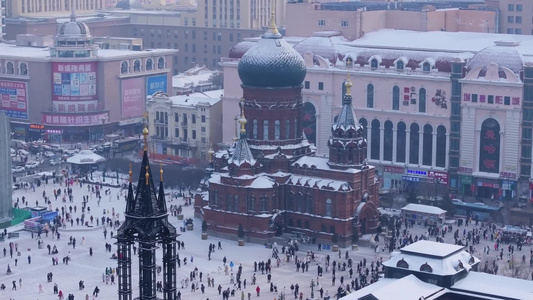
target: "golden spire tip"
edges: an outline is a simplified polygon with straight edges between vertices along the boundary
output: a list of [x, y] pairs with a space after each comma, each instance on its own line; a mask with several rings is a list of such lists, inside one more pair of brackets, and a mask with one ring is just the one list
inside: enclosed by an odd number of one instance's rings
[[160, 181], [163, 182], [163, 172], [162, 163], [160, 163]]
[[129, 181], [131, 184], [132, 180], [132, 165], [130, 162], [129, 167]]
[[149, 182], [149, 166], [146, 166], [145, 168], [146, 172], [145, 175], [146, 183], [148, 186]]

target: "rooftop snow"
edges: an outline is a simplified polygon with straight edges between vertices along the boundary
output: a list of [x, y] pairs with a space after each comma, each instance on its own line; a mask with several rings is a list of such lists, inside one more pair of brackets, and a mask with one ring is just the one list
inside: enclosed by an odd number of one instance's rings
[[423, 213], [433, 214], [440, 215], [446, 213], [446, 211], [438, 207], [431, 206], [427, 205], [418, 204], [410, 203], [402, 208], [402, 210], [413, 211]]
[[329, 158], [325, 157], [309, 156], [304, 156], [292, 164], [292, 166], [296, 166], [303, 167], [305, 164], [310, 169], [313, 165], [316, 169], [336, 172], [351, 173], [357, 173], [361, 170], [351, 168], [347, 169], [336, 169], [330, 168], [330, 167], [327, 163]]
[[206, 103], [210, 105], [214, 105], [220, 101], [223, 94], [223, 90], [213, 90], [215, 91], [200, 92], [194, 93], [188, 96], [186, 95], [172, 96], [168, 98], [172, 102], [173, 106], [195, 106], [201, 103]]
[[404, 247], [401, 250], [402, 253], [405, 252], [442, 257], [446, 257], [456, 252], [461, 250], [464, 246], [455, 245], [451, 244], [439, 243], [423, 240], [417, 242]]
[[391, 299], [400, 300], [418, 300], [432, 295], [444, 289], [445, 288], [428, 283], [426, 283], [420, 280], [412, 274], [396, 280], [392, 279], [380, 279], [379, 281], [364, 288], [348, 295], [341, 300], [355, 300], [359, 299], [370, 294], [379, 300], [387, 300]]
[[493, 295], [508, 299], [533, 299], [533, 285], [531, 281], [520, 279], [503, 276], [499, 276], [491, 274], [479, 272], [470, 272], [466, 278], [460, 280], [450, 288], [453, 290], [465, 291], [471, 293], [480, 294], [480, 293]]

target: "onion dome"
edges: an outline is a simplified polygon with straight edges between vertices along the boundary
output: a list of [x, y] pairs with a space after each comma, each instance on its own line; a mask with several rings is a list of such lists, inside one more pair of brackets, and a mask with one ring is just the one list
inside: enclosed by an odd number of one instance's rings
[[495, 63], [502, 67], [508, 68], [518, 74], [522, 70], [524, 62], [522, 56], [517, 50], [518, 42], [510, 42], [496, 41], [495, 45], [485, 48], [474, 55], [466, 65], [467, 70], [471, 70], [477, 67], [488, 67], [490, 63]]
[[288, 87], [301, 85], [306, 75], [306, 68], [303, 58], [291, 45], [286, 42], [278, 31], [272, 16], [270, 28], [265, 32], [260, 40], [243, 55], [239, 62], [238, 69], [239, 76], [243, 85], [257, 87]]

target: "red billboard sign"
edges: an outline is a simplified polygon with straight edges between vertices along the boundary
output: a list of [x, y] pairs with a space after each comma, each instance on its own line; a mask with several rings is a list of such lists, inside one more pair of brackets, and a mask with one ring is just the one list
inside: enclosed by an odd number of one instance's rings
[[144, 83], [144, 78], [140, 77], [130, 79], [122, 80], [122, 89], [121, 91], [122, 95], [121, 116], [123, 119], [127, 118], [136, 117], [142, 116], [144, 109], [144, 93], [143, 89]]
[[439, 180], [439, 183], [444, 184], [448, 184], [448, 173], [444, 172], [430, 171], [427, 173], [429, 174], [429, 178], [431, 178]]
[[76, 101], [97, 100], [97, 86], [96, 82], [97, 62], [52, 62], [53, 94], [52, 99], [56, 101]]

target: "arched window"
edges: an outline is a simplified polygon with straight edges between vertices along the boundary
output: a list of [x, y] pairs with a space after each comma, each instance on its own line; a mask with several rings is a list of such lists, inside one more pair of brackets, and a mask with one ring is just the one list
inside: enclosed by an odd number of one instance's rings
[[260, 211], [264, 212], [268, 211], [268, 203], [267, 198], [268, 197], [264, 196], [260, 198]]
[[429, 72], [431, 70], [431, 66], [429, 62], [424, 62], [422, 67], [424, 72]]
[[479, 169], [481, 172], [494, 173], [499, 174], [500, 154], [500, 125], [496, 120], [492, 118], [487, 118], [482, 124], [480, 135], [479, 160]]
[[367, 87], [367, 108], [373, 108], [374, 106], [374, 88], [373, 84], [368, 84]]
[[372, 59], [371, 62], [371, 70], [376, 70], [378, 67], [378, 60], [376, 59]]
[[392, 101], [392, 109], [395, 110], [399, 110], [400, 104], [400, 89], [398, 86], [394, 86], [393, 88]]
[[263, 140], [268, 140], [269, 138], [269, 124], [268, 120], [264, 120], [263, 123]]
[[258, 122], [255, 118], [253, 121], [253, 127], [252, 131], [253, 139], [257, 139], [257, 134], [258, 130], [257, 125], [258, 127]]
[[402, 259], [397, 262], [396, 267], [400, 268], [409, 269], [409, 264], [403, 259]]
[[226, 210], [230, 212], [233, 211], [234, 207], [233, 196], [228, 194], [227, 196], [226, 205]]
[[405, 66], [403, 61], [402, 60], [398, 60], [396, 64], [397, 71], [398, 70], [403, 70]]
[[384, 124], [384, 148], [383, 146], [384, 155], [383, 159], [386, 161], [392, 161], [393, 141], [393, 124], [390, 120], [386, 120]]
[[416, 123], [412, 123], [410, 126], [410, 144], [409, 159], [409, 163], [414, 164], [418, 164], [419, 154], [419, 125]]
[[141, 64], [140, 60], [135, 60], [134, 63], [134, 67], [133, 65], [134, 71], [135, 72], [140, 72], [141, 70]]
[[397, 131], [396, 160], [398, 162], [406, 162], [406, 124], [403, 122], [399, 122], [397, 126]]
[[14, 74], [14, 64], [12, 62], [8, 62], [6, 65], [6, 73], [9, 74]]
[[442, 125], [441, 125], [437, 127], [437, 135], [436, 156], [436, 166], [439, 167], [446, 167], [446, 135], [446, 128]]
[[129, 65], [128, 67], [128, 62], [124, 61], [121, 64], [121, 74], [125, 74], [128, 73]]
[[146, 60], [146, 65], [145, 69], [148, 70], [146, 71], [153, 70], [153, 60], [150, 58]]
[[432, 271], [433, 271], [431, 266], [426, 262], [427, 263], [425, 263], [420, 267], [420, 271], [425, 272], [432, 273]]
[[325, 203], [325, 216], [330, 217], [332, 217], [332, 201], [331, 199], [327, 199]]
[[422, 113], [426, 113], [426, 89], [424, 88], [420, 88], [419, 93], [419, 112]]
[[297, 211], [300, 212], [304, 212], [304, 206], [305, 206], [303, 194], [299, 193], [297, 195]]
[[294, 121], [294, 137], [295, 139], [299, 137], [298, 126], [298, 121], [296, 118]]
[[422, 150], [423, 157], [422, 164], [424, 165], [431, 166], [432, 164], [433, 146], [432, 148], [433, 142], [433, 128], [430, 124], [426, 124], [423, 129], [423, 152]]
[[20, 75], [28, 75], [28, 68], [26, 63], [21, 63], [20, 66]]
[[371, 159], [374, 159], [379, 160], [380, 156], [380, 121], [376, 119], [374, 119], [371, 124]]
[[165, 68], [165, 62], [164, 58], [160, 57], [159, 59], [158, 57], [158, 69], [162, 69]]
[[290, 191], [288, 196], [288, 200], [286, 204], [287, 210], [292, 211], [294, 210], [294, 206], [295, 196], [294, 192]]
[[313, 200], [312, 196], [308, 194], [307, 196], [306, 194], [306, 212], [310, 214], [312, 214], [314, 213], [313, 208]]
[[279, 140], [280, 138], [280, 122], [279, 120], [275, 120], [275, 140]]
[[285, 137], [286, 139], [290, 139], [290, 120], [285, 120]]
[[240, 212], [239, 197], [238, 195], [234, 195], [233, 202], [234, 200], [233, 209], [234, 207], [233, 211], [238, 212]]
[[251, 195], [250, 195], [248, 199], [248, 211], [250, 212], [254, 212], [256, 211], [255, 204], [255, 196]]

